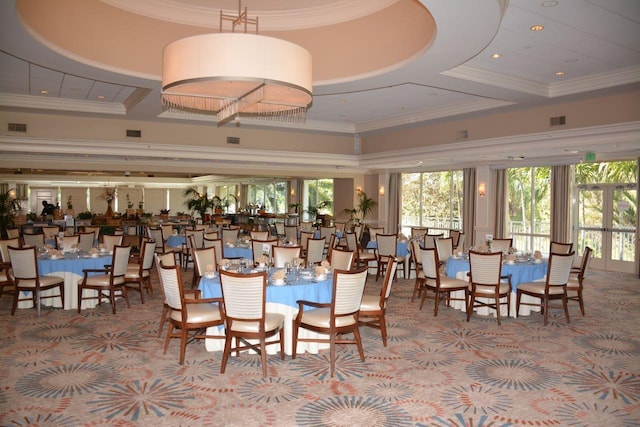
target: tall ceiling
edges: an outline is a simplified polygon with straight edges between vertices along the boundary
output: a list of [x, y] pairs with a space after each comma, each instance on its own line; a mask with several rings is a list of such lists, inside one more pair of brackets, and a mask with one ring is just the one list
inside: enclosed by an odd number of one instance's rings
[[[275, 124], [302, 130], [355, 136], [493, 111], [528, 107], [584, 96], [594, 92], [619, 92], [640, 86], [640, 0], [324, 0], [243, 0], [250, 16], [259, 17], [259, 33], [293, 41], [309, 50], [313, 58], [313, 101], [304, 124]], [[173, 40], [193, 34], [219, 32], [219, 13], [238, 14], [236, 0], [8, 0], [0, 2], [0, 109], [87, 115], [156, 121], [181, 120], [211, 122], [212, 118], [162, 113], [160, 94], [162, 47]], [[534, 32], [532, 26], [544, 27]]]

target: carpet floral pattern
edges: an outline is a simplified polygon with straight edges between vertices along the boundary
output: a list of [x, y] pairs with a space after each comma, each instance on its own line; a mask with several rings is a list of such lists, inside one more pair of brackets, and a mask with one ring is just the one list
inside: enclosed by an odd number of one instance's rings
[[[394, 285], [388, 311], [389, 346], [383, 348], [378, 330], [361, 327], [366, 360], [361, 362], [355, 348], [338, 347], [335, 377], [330, 377], [328, 351], [281, 360], [277, 354], [268, 356], [268, 378], [262, 378], [259, 356], [246, 354], [231, 358], [225, 374], [219, 374], [221, 353], [207, 352], [202, 340], [188, 344], [184, 366], [178, 363], [178, 340], [174, 340], [163, 355], [163, 338], [156, 337], [161, 306], [160, 297], [148, 298], [143, 306], [134, 295], [130, 310], [119, 302], [117, 315], [112, 315], [109, 306], [77, 312], [46, 308], [38, 319], [34, 310], [22, 309], [10, 316], [10, 297], [0, 297], [1, 340], [0, 347], [0, 426], [166, 426], [608, 426], [640, 426], [640, 280], [633, 276], [594, 272], [585, 292], [587, 316], [581, 316], [577, 304], [570, 304], [571, 323], [566, 323], [561, 310], [551, 310], [549, 326], [543, 326], [541, 314], [505, 319], [500, 327], [493, 316], [474, 315], [468, 324], [463, 312], [443, 306], [434, 318], [432, 300], [421, 312], [411, 300], [413, 280], [398, 280]], [[369, 276], [367, 292], [375, 293], [380, 282]]]

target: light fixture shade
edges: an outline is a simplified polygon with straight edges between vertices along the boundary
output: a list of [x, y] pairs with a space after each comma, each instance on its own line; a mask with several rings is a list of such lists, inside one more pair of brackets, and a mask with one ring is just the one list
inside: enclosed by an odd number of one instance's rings
[[218, 33], [193, 36], [175, 41], [165, 47], [163, 53], [162, 98], [164, 110], [174, 110], [217, 114], [218, 123], [224, 123], [238, 114], [298, 121], [304, 120], [307, 108], [312, 100], [312, 59], [309, 51], [288, 41], [270, 37], [244, 33]]

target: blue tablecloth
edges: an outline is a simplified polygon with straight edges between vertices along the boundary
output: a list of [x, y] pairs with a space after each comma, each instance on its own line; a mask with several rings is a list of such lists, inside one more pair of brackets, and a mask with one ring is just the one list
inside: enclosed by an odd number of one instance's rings
[[185, 235], [179, 234], [172, 234], [174, 235], [170, 235], [167, 239], [167, 246], [172, 247], [180, 247], [187, 242], [186, 241]]
[[227, 259], [238, 258], [244, 258], [253, 260], [253, 252], [251, 248], [245, 247], [229, 247], [225, 244], [223, 247], [223, 258], [229, 258]]
[[[271, 285], [267, 286], [266, 299], [266, 303], [276, 303], [298, 308], [296, 300], [305, 300], [324, 303], [331, 303], [333, 278], [330, 274], [326, 280], [318, 282], [307, 281], [293, 282], [289, 285], [279, 286], [275, 286]], [[221, 287], [218, 275], [217, 277], [211, 279], [203, 277], [200, 282], [199, 287], [204, 298], [217, 298], [222, 297]]]
[[[398, 241], [397, 244], [397, 250], [396, 255], [406, 257], [409, 253], [409, 242], [407, 241]], [[366, 249], [377, 249], [377, 242], [375, 241], [369, 241], [367, 245]]]
[[[511, 282], [513, 286], [513, 291], [515, 292], [518, 284], [530, 282], [541, 279], [546, 275], [548, 266], [547, 260], [543, 260], [541, 263], [537, 264], [527, 262], [525, 263], [517, 263], [513, 265], [503, 264], [502, 271], [502, 275], [511, 275]], [[460, 272], [466, 273], [470, 269], [468, 259], [459, 259], [451, 258], [447, 261], [446, 268], [446, 274], [450, 277], [456, 277]]]

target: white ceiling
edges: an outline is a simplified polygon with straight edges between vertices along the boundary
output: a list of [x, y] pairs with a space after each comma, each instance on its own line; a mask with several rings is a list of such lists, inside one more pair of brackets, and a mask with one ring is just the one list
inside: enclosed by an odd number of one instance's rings
[[[640, 83], [640, 0], [456, 0], [420, 0], [436, 21], [437, 31], [433, 45], [418, 57], [384, 73], [337, 84], [314, 84], [314, 100], [305, 125], [295, 125], [296, 129], [358, 135], [500, 109], [523, 108], [580, 96], [595, 91], [620, 91]], [[160, 79], [146, 79], [91, 66], [54, 52], [25, 30], [15, 12], [15, 0], [0, 2], [0, 108], [116, 116], [139, 120], [167, 120], [160, 110]], [[390, 0], [333, 0], [325, 2], [292, 0], [246, 0], [242, 3], [268, 27], [270, 16], [276, 22], [303, 22], [350, 19], [394, 2]], [[107, 4], [135, 6], [138, 13], [160, 18], [162, 14], [194, 22], [210, 19], [222, 9], [237, 10], [237, 1], [173, 0], [104, 0]], [[544, 25], [544, 31], [532, 32], [531, 25]], [[501, 59], [491, 59], [492, 53], [501, 53]], [[41, 87], [50, 89], [47, 95], [40, 94]], [[99, 101], [95, 98], [99, 94], [105, 97]]]

